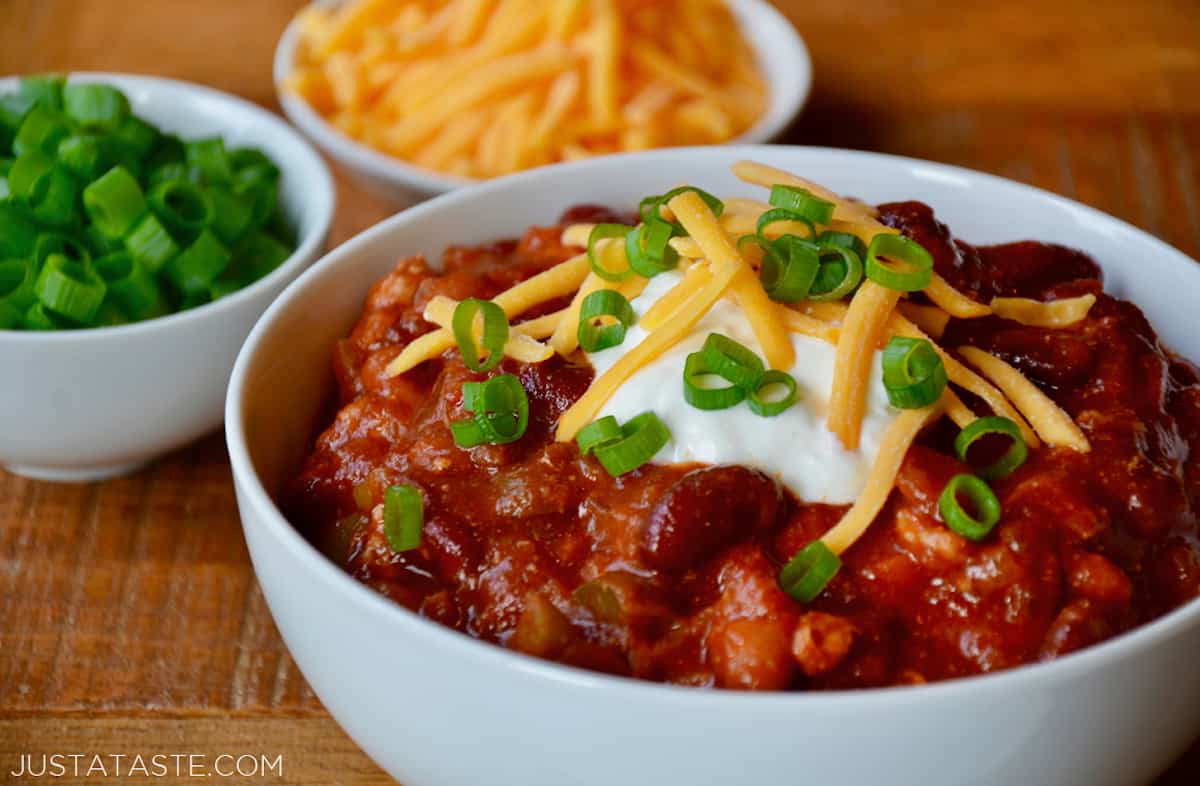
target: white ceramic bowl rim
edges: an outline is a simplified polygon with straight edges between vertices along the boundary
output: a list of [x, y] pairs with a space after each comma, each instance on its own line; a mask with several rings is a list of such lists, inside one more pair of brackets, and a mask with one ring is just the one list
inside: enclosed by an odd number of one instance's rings
[[[944, 694], [969, 692], [982, 700], [996, 691], [1036, 689], [1036, 685], [1097, 670], [1138, 650], [1154, 646], [1187, 626], [1200, 624], [1200, 599], [1195, 599], [1157, 619], [1114, 638], [1048, 662], [1031, 664], [993, 673], [918, 685], [821, 692], [749, 692], [702, 689], [608, 675], [520, 654], [422, 618], [351, 577], [313, 547], [280, 512], [256, 473], [245, 440], [241, 406], [250, 360], [279, 313], [287, 309], [292, 296], [326, 268], [334, 266], [379, 235], [389, 233], [394, 225], [452, 207], [463, 196], [501, 195], [510, 185], [546, 176], [546, 167], [487, 181], [468, 189], [447, 193], [387, 219], [350, 240], [312, 266], [287, 288], [258, 321], [243, 347], [234, 369], [226, 405], [226, 435], [235, 481], [275, 542], [290, 552], [289, 556], [348, 604], [365, 604], [381, 619], [409, 635], [423, 638], [426, 644], [491, 668], [517, 670], [578, 688], [600, 689], [634, 700], [659, 699], [709, 711], [746, 703], [792, 704], [820, 712], [821, 706], [865, 710], [894, 702], [935, 701]], [[1121, 228], [1163, 253], [1190, 264], [1197, 264], [1164, 242], [1112, 216], [1047, 191], [969, 169], [893, 155], [808, 146], [807, 151], [856, 156], [922, 167], [947, 177], [1003, 185]], [[719, 152], [730, 160], [761, 157], [770, 147], [743, 145], [712, 148], [673, 148], [610, 156], [557, 165], [557, 169], [571, 169], [584, 183], [589, 175], [619, 162], [693, 155], [699, 150]]]
[[[287, 92], [282, 86], [291, 73], [299, 34], [298, 19], [293, 19], [283, 33], [275, 51], [273, 73], [281, 106], [295, 124], [336, 157], [345, 158], [356, 169], [376, 171], [398, 182], [405, 182], [432, 193], [474, 184], [485, 180], [440, 173], [420, 167], [370, 147], [344, 134], [331, 125], [304, 100]], [[774, 6], [766, 0], [728, 0], [736, 17], [761, 19], [761, 26], [769, 28], [783, 46], [772, 51], [771, 57], [782, 58], [795, 67], [796, 76], [793, 81], [781, 84], [768, 81], [772, 91], [768, 108], [760, 120], [732, 143], [752, 143], [765, 142], [782, 132], [796, 117], [807, 101], [813, 81], [811, 56], [803, 40], [790, 21]], [[763, 43], [748, 35], [757, 57], [767, 57], [761, 50]], [[340, 0], [318, 0], [313, 5], [336, 6]]]
[[[0, 331], [0, 342], [21, 342], [51, 344], [110, 337], [117, 338], [154, 330], [167, 323], [180, 324], [208, 317], [218, 310], [232, 309], [253, 291], [290, 275], [292, 269], [317, 253], [317, 247], [327, 236], [333, 217], [334, 188], [332, 178], [322, 158], [305, 138], [279, 116], [247, 100], [213, 88], [184, 81], [143, 75], [111, 72], [68, 72], [70, 81], [117, 83], [145, 86], [152, 89], [185, 90], [233, 105], [239, 111], [254, 117], [257, 122], [269, 125], [277, 132], [286, 136], [302, 150], [309, 168], [318, 173], [321, 181], [310, 186], [330, 195], [329, 209], [322, 212], [319, 223], [296, 227], [297, 244], [291, 255], [268, 275], [237, 291], [205, 305], [153, 319], [123, 325], [56, 331]], [[0, 77], [0, 94], [11, 92], [19, 82], [21, 76]], [[288, 162], [274, 161], [281, 171], [291, 166]]]

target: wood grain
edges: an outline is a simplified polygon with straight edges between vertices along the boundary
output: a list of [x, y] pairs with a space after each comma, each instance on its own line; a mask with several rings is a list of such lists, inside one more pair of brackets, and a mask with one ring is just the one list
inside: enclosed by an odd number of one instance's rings
[[[99, 485], [69, 486], [33, 482], [0, 472], [0, 782], [9, 782], [19, 753], [246, 753], [284, 756], [284, 775], [263, 782], [368, 785], [392, 783], [333, 724], [297, 670], [271, 623], [242, 541], [222, 438], [212, 435], [135, 475]], [[1145, 228], [1193, 256], [1200, 255], [1200, 67], [1200, 16], [1191, 0], [1026, 2], [945, 4], [934, 0], [865, 0], [850, 5], [779, 0], [811, 46], [818, 76], [811, 104], [787, 141], [885, 151], [963, 165], [1017, 179], [1081, 200]], [[0, 4], [0, 74], [50, 70], [109, 70], [158, 74], [213, 85], [275, 108], [269, 67], [274, 41], [300, 3], [295, 0], [156, 0], [3, 0]], [[335, 244], [387, 216], [390, 211], [339, 175]], [[1200, 782], [1200, 744], [1155, 785], [1178, 786]]]

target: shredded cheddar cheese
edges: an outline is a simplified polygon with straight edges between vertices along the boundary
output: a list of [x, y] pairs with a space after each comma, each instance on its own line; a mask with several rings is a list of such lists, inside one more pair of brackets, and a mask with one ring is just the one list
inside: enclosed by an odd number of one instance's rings
[[935, 272], [929, 285], [923, 292], [939, 307], [953, 317], [967, 319], [982, 317], [990, 314], [991, 310], [987, 305], [978, 302], [961, 293], [952, 287], [939, 275]]
[[852, 298], [838, 341], [830, 403], [827, 421], [829, 428], [840, 440], [847, 450], [858, 449], [863, 414], [866, 404], [871, 366], [876, 348], [885, 333], [886, 327], [901, 293], [866, 279]]
[[485, 178], [544, 164], [625, 150], [725, 142], [749, 130], [768, 108], [769, 94], [757, 59], [727, 3], [708, 0], [443, 0], [346, 0], [338, 3], [314, 3], [297, 17], [298, 37], [292, 70], [283, 85], [341, 132], [369, 146], [422, 167], [462, 177]]
[[1077, 323], [1085, 318], [1096, 301], [1095, 295], [1086, 294], [1081, 296], [1045, 302], [1022, 298], [996, 298], [991, 301], [991, 310], [997, 316], [1029, 326], [1048, 328], [1059, 328], [1068, 327]]
[[923, 429], [942, 411], [945, 404], [939, 402], [924, 408], [903, 411], [889, 427], [882, 438], [876, 460], [867, 479], [863, 492], [838, 523], [820, 538], [836, 554], [841, 554], [857, 541], [874, 520], [890, 495], [898, 473], [910, 446]]
[[[505, 355], [522, 362], [535, 363], [548, 359], [553, 353], [551, 347], [541, 343], [522, 330], [515, 329], [510, 332], [508, 340], [503, 349]], [[423, 314], [425, 319], [446, 329], [450, 328], [454, 312], [459, 302], [441, 295], [435, 297], [427, 304]]]
[[1049, 445], [1069, 447], [1079, 452], [1089, 452], [1090, 446], [1086, 437], [1069, 415], [1011, 365], [989, 353], [974, 347], [959, 347], [958, 352], [1000, 388], [1021, 412], [1041, 438]]
[[941, 338], [951, 318], [949, 314], [937, 307], [926, 306], [902, 301], [898, 306], [899, 311], [928, 335], [934, 338]]

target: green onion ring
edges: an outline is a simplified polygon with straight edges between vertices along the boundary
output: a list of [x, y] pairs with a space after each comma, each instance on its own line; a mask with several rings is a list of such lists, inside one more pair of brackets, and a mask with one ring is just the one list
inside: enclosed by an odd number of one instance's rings
[[783, 208], [814, 224], [827, 224], [831, 221], [835, 207], [834, 203], [817, 197], [808, 190], [780, 184], [774, 184], [771, 189], [769, 199], [769, 204], [777, 208]]
[[593, 272], [602, 279], [612, 282], [618, 282], [626, 280], [636, 273], [631, 266], [619, 271], [613, 271], [603, 267], [596, 254], [598, 242], [605, 239], [624, 239], [635, 230], [631, 227], [621, 224], [609, 224], [596, 224], [589, 235], [587, 243], [587, 252], [589, 263]]
[[[763, 417], [773, 417], [779, 415], [798, 401], [797, 381], [790, 375], [782, 371], [772, 369], [765, 372], [760, 379], [757, 387], [749, 391], [747, 397], [747, 403], [752, 412]], [[774, 385], [783, 385], [787, 392], [783, 398], [775, 400], [769, 400], [763, 397], [764, 391]]]
[[770, 224], [784, 221], [802, 223], [808, 228], [809, 233], [808, 240], [816, 236], [816, 231], [813, 223], [802, 215], [786, 209], [777, 208], [763, 212], [756, 223], [756, 232], [765, 239], [765, 231]]
[[803, 548], [784, 566], [779, 575], [779, 583], [782, 590], [796, 601], [802, 603], [808, 603], [818, 597], [839, 570], [842, 564], [840, 558], [822, 540], [815, 540]]
[[891, 406], [902, 409], [917, 409], [928, 405], [938, 400], [947, 384], [947, 374], [941, 358], [927, 340], [902, 337], [893, 337], [884, 349], [882, 358], [883, 381]]
[[[883, 287], [903, 292], [917, 291], [926, 288], [932, 282], [933, 262], [931, 255], [924, 247], [912, 240], [898, 234], [880, 233], [873, 237], [867, 251], [865, 266], [865, 276]], [[883, 257], [901, 264], [908, 269], [897, 269], [886, 264]]]
[[386, 490], [384, 497], [384, 533], [389, 544], [395, 552], [409, 551], [420, 546], [422, 538], [424, 511], [422, 495], [418, 489], [411, 485], [390, 485]]
[[764, 255], [760, 273], [760, 280], [770, 299], [783, 303], [793, 303], [807, 297], [819, 271], [820, 261], [816, 247], [794, 235], [785, 235], [774, 243], [775, 254]]
[[576, 441], [581, 454], [585, 456], [599, 447], [613, 443], [622, 439], [623, 433], [620, 425], [614, 416], [605, 416], [582, 427], [576, 435]]
[[[654, 218], [661, 219], [661, 207], [678, 195], [690, 191], [696, 193], [716, 217], [720, 217], [724, 209], [724, 203], [712, 194], [697, 187], [684, 185], [674, 188], [661, 195], [646, 197], [639, 204], [639, 213], [644, 223]], [[676, 231], [681, 235], [687, 235], [686, 231], [681, 226]]]
[[734, 383], [724, 387], [706, 387], [700, 383], [703, 377], [719, 376], [708, 362], [703, 352], [693, 352], [686, 357], [683, 375], [684, 400], [697, 409], [709, 411], [725, 409], [736, 406], [746, 398], [746, 388]]
[[710, 332], [699, 354], [704, 356], [706, 366], [715, 374], [740, 387], [748, 389], [756, 389], [764, 372], [765, 367], [761, 358], [751, 350], [738, 342], [722, 334]]
[[[456, 444], [460, 447], [472, 447], [482, 444], [507, 444], [520, 439], [525, 433], [528, 426], [529, 406], [527, 394], [519, 379], [515, 375], [504, 373], [491, 378], [482, 383], [464, 383], [464, 408], [474, 412], [474, 418], [452, 422], [450, 427]], [[468, 389], [466, 385], [479, 385]]]
[[1008, 418], [1001, 416], [987, 416], [978, 419], [971, 423], [958, 434], [954, 443], [956, 453], [962, 462], [969, 464], [968, 455], [971, 445], [979, 439], [989, 434], [999, 434], [1011, 438], [1011, 443], [1005, 454], [991, 464], [981, 468], [973, 468], [976, 474], [984, 480], [992, 480], [1003, 477], [1014, 471], [1024, 463], [1028, 454], [1028, 448], [1017, 424]]
[[[863, 265], [861, 259], [852, 249], [838, 245], [823, 245], [818, 243], [818, 257], [820, 261], [817, 275], [807, 296], [810, 301], [838, 301], [855, 290], [863, 278]], [[827, 256], [837, 256], [833, 261], [823, 261]]]
[[[980, 541], [986, 537], [1001, 517], [1001, 505], [995, 494], [983, 480], [972, 474], [963, 473], [954, 476], [946, 485], [939, 498], [939, 511], [946, 526], [956, 533], [973, 541]], [[975, 511], [974, 515], [969, 514], [962, 506], [957, 498], [960, 493], [966, 496], [970, 501]]]
[[[621, 344], [625, 338], [627, 329], [636, 322], [636, 315], [629, 301], [621, 293], [607, 289], [601, 289], [590, 293], [582, 300], [578, 328], [578, 339], [580, 347], [586, 352], [596, 352]], [[598, 326], [595, 321], [605, 317], [615, 320], [612, 324]]]
[[820, 247], [838, 246], [852, 250], [861, 259], [866, 256], [867, 246], [857, 235], [850, 233], [830, 230], [826, 230], [816, 237], [815, 241]]
[[[507, 317], [502, 308], [493, 302], [476, 298], [466, 298], [458, 304], [452, 318], [451, 327], [465, 365], [472, 371], [483, 372], [493, 370], [502, 360], [504, 347], [509, 337], [509, 326]], [[474, 336], [474, 324], [477, 313], [482, 319], [481, 345], [487, 357], [482, 360]]]
[[0, 260], [0, 303], [5, 303], [21, 314], [37, 301], [35, 289], [36, 272], [33, 265], [30, 261], [21, 259]]
[[676, 226], [664, 220], [652, 218], [626, 235], [625, 246], [630, 269], [647, 279], [675, 268], [678, 263], [678, 252], [668, 244]]
[[595, 456], [612, 476], [619, 476], [635, 470], [651, 460], [670, 440], [671, 434], [666, 425], [652, 412], [644, 412], [632, 418], [622, 426], [622, 439], [593, 448]]
[[40, 304], [50, 311], [83, 325], [88, 325], [94, 320], [106, 293], [106, 286], [102, 278], [89, 267], [72, 261], [62, 254], [51, 254], [47, 259], [35, 283], [35, 290]]

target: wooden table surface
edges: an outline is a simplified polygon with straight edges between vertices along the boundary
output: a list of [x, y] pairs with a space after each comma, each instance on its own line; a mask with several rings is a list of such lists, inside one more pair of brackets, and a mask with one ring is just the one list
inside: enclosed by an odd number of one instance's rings
[[[276, 633], [253, 575], [242, 539], [222, 437], [213, 435], [130, 477], [95, 485], [52, 485], [0, 473], [0, 782], [28, 753], [166, 753], [284, 755], [284, 774], [262, 782], [371, 785], [391, 783], [334, 725], [300, 675]], [[787, 141], [891, 152], [959, 164], [1020, 180], [1081, 200], [1147, 229], [1192, 256], [1200, 256], [1200, 18], [1193, 0], [1021, 2], [940, 2], [936, 0], [860, 0], [854, 3], [816, 3], [788, 0], [779, 2], [808, 40], [815, 59], [816, 86], [809, 108]], [[156, 74], [207, 84], [275, 107], [269, 66], [274, 43], [299, 0], [0, 0], [0, 74], [50, 70], [108, 70]], [[339, 176], [339, 208], [332, 240], [335, 244], [385, 217], [390, 211]], [[1200, 743], [1155, 785], [1200, 784]]]

